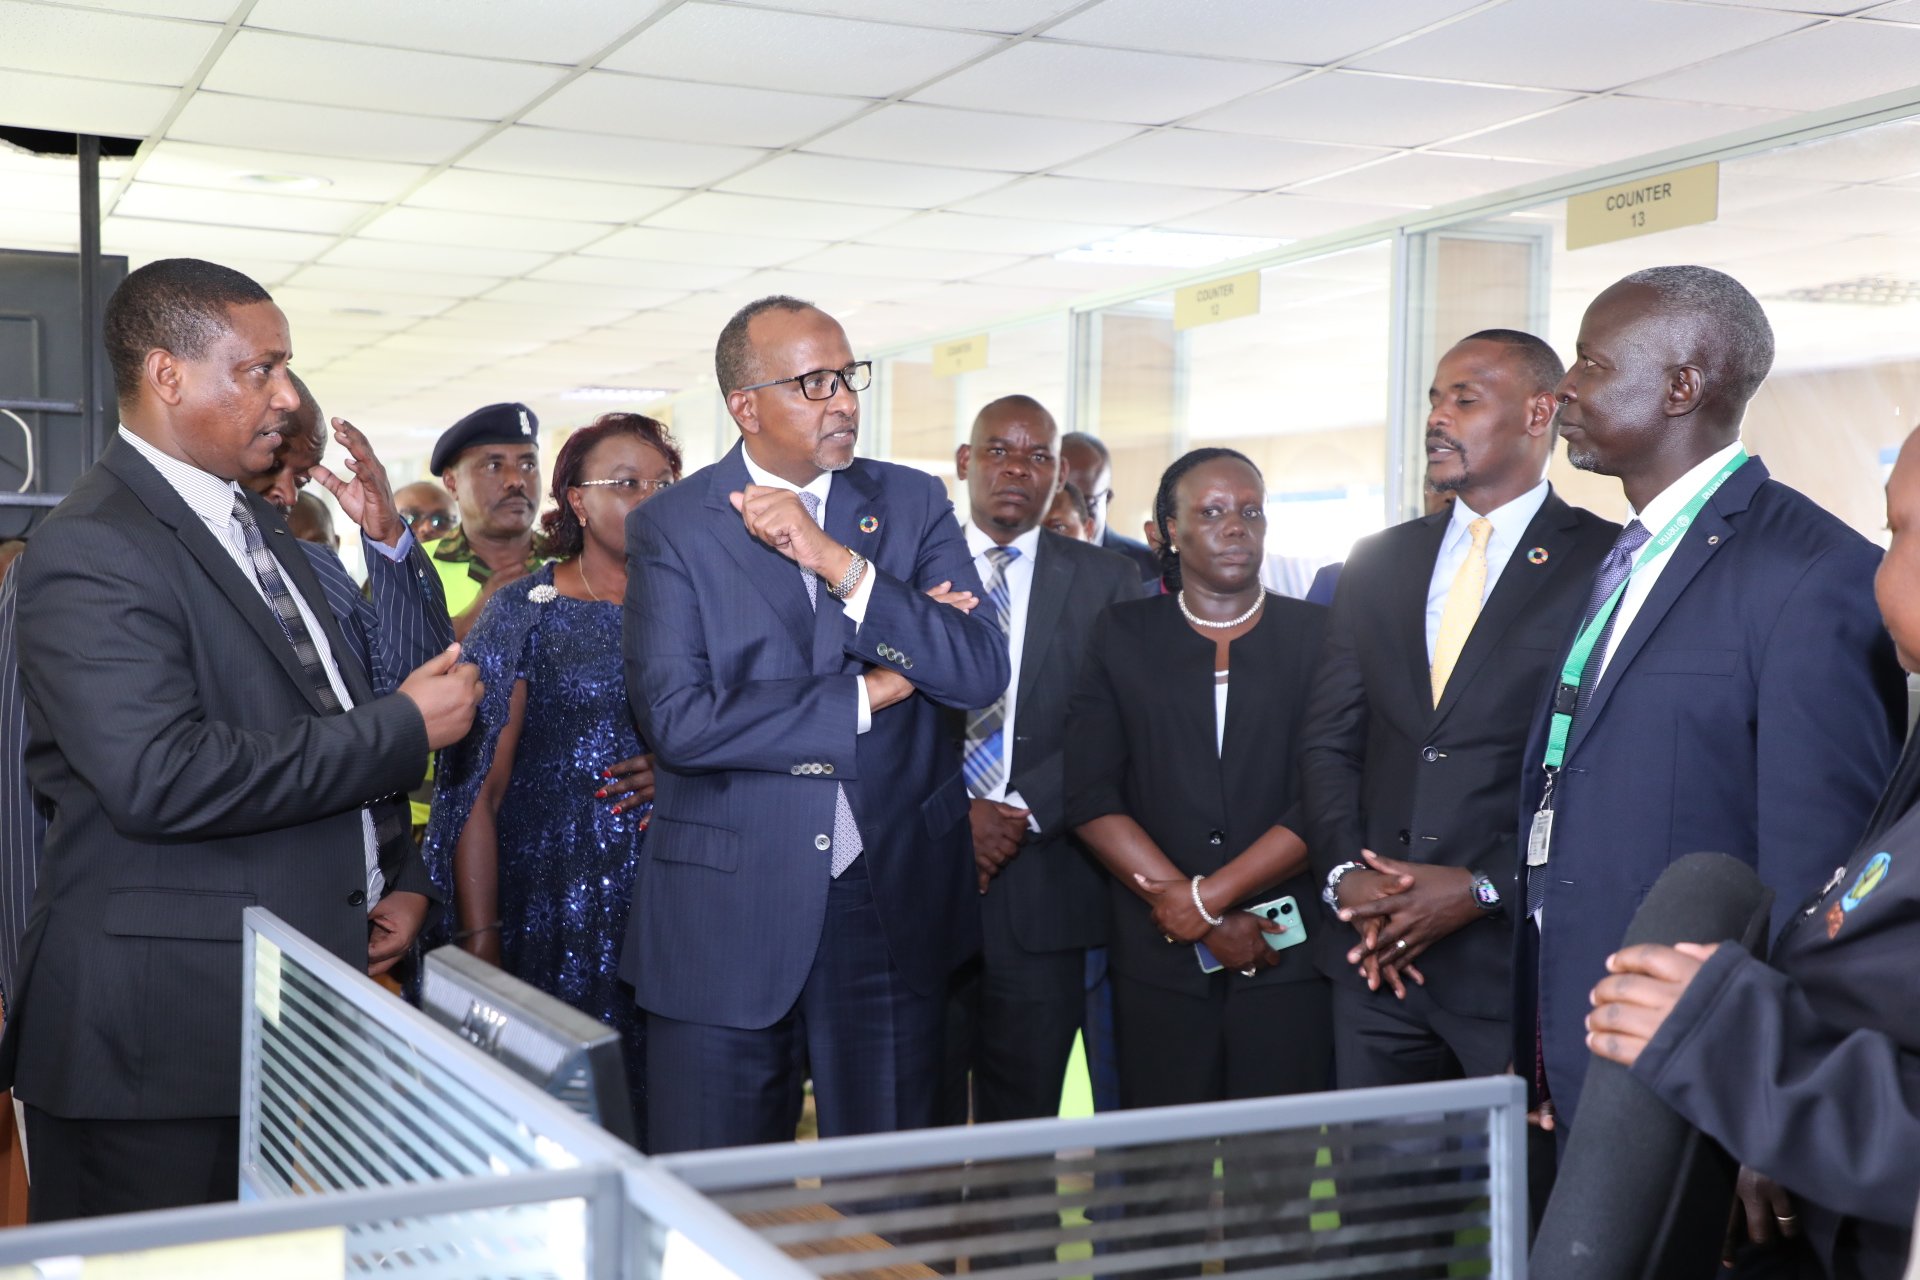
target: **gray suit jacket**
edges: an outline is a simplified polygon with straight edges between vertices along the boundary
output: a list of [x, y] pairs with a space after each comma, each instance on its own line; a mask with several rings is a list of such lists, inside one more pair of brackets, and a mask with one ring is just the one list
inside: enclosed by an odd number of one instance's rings
[[[279, 624], [240, 569], [164, 479], [127, 443], [117, 440], [42, 526], [20, 570], [19, 659], [28, 712], [28, 774], [51, 814], [39, 888], [22, 947], [18, 984], [0, 1048], [0, 1080], [25, 1101], [63, 1118], [181, 1118], [238, 1113], [241, 910], [259, 903], [349, 963], [365, 964], [367, 934], [361, 806], [417, 785], [428, 759], [425, 725], [411, 701], [378, 697], [354, 662], [338, 664], [356, 708], [323, 715]], [[324, 590], [277, 512], [249, 499], [290, 587], [317, 604]], [[428, 890], [416, 855], [400, 866], [393, 887]], [[336, 654], [347, 646], [330, 609], [313, 609]]]

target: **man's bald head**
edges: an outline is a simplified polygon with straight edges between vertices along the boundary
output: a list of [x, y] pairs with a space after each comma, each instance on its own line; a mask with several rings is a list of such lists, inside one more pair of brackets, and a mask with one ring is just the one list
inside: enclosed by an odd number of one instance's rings
[[969, 440], [976, 446], [998, 426], [1014, 419], [1025, 421], [1036, 435], [1043, 434], [1050, 448], [1057, 452], [1059, 440], [1058, 426], [1051, 412], [1035, 398], [1022, 394], [1011, 394], [995, 400], [982, 407], [975, 416]]

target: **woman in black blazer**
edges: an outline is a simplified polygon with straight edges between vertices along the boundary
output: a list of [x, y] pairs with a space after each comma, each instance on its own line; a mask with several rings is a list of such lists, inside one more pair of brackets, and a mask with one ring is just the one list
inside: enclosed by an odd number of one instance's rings
[[[1259, 578], [1265, 532], [1265, 483], [1250, 460], [1228, 449], [1201, 449], [1180, 458], [1163, 477], [1153, 512], [1163, 546], [1167, 595], [1112, 605], [1097, 628], [1069, 712], [1066, 788], [1069, 819], [1112, 876], [1110, 962], [1113, 968], [1121, 1098], [1129, 1108], [1317, 1091], [1328, 1087], [1331, 1052], [1330, 991], [1305, 945], [1272, 950], [1262, 933], [1277, 927], [1241, 909], [1289, 894], [1297, 904], [1285, 928], [1303, 931], [1314, 889], [1300, 830], [1296, 760], [1297, 737], [1324, 631], [1324, 608], [1265, 593]], [[1223, 967], [1203, 973], [1196, 942], [1212, 952]]]

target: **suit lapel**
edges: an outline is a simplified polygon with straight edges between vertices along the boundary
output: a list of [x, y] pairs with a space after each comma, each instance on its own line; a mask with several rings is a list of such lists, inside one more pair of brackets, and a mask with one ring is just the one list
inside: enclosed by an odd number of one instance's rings
[[135, 449], [116, 436], [101, 463], [121, 479], [159, 522], [171, 529], [220, 592], [272, 654], [317, 714], [322, 710], [293, 649], [269, 606], [225, 549], [167, 481]]
[[[836, 541], [869, 560], [870, 564], [876, 563], [886, 527], [884, 497], [873, 477], [857, 459], [852, 466], [833, 475], [825, 510], [825, 531]], [[811, 650], [815, 672], [832, 671], [848, 664], [844, 605], [827, 591], [824, 581], [818, 589]]]
[[803, 653], [812, 654], [816, 618], [799, 571], [794, 562], [749, 535], [739, 513], [733, 509], [728, 495], [742, 490], [752, 482], [743, 457], [743, 446], [739, 443], [715, 466], [706, 503], [712, 515], [712, 533], [753, 585], [754, 590], [771, 605]]
[[[336, 669], [355, 706], [363, 705], [374, 698], [365, 663], [345, 660], [358, 651], [349, 647], [326, 592], [309, 558], [302, 550], [277, 511], [256, 495], [248, 493], [246, 499], [253, 510], [269, 550], [280, 567], [284, 580], [305, 602], [323, 632]], [[312, 688], [302, 668], [301, 675], [303, 688]]]
[[[1474, 624], [1434, 714], [1434, 724], [1444, 721], [1461, 699], [1462, 691], [1511, 627], [1523, 615], [1542, 587], [1558, 573], [1574, 543], [1572, 532], [1579, 524], [1571, 508], [1551, 491], [1528, 525]], [[1547, 555], [1539, 560], [1531, 554], [1537, 547]]]
[[1433, 706], [1431, 672], [1426, 635], [1427, 599], [1437, 558], [1451, 522], [1450, 509], [1422, 518], [1414, 532], [1406, 555], [1395, 563], [1396, 578], [1389, 591], [1387, 617], [1395, 619], [1401, 630], [1399, 645], [1411, 700], [1407, 705], [1428, 708]]
[[1018, 674], [1016, 701], [1018, 706], [1029, 708], [1048, 643], [1057, 632], [1057, 625], [1075, 576], [1074, 569], [1067, 556], [1058, 553], [1049, 544], [1054, 535], [1043, 530], [1037, 543], [1023, 641], [1021, 670]]
[[1701, 569], [1736, 536], [1738, 530], [1729, 518], [1744, 513], [1758, 487], [1769, 477], [1758, 458], [1752, 458], [1730, 477], [1704, 507], [1670, 554], [1649, 594], [1624, 636], [1616, 638], [1612, 653], [1585, 712], [1576, 719], [1566, 750], [1569, 758], [1600, 717], [1612, 693], [1658, 626]]

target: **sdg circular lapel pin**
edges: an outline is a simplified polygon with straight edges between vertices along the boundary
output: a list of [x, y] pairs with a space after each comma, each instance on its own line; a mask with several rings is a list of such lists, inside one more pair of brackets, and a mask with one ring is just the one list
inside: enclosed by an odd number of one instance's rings
[[876, 532], [879, 527], [879, 522], [877, 518], [871, 515], [866, 515], [859, 520], [858, 528], [862, 533], [869, 534]]

